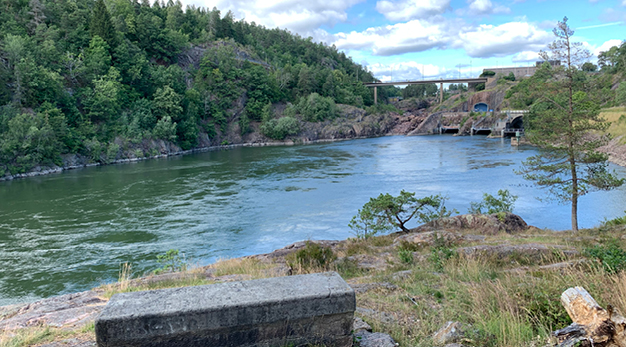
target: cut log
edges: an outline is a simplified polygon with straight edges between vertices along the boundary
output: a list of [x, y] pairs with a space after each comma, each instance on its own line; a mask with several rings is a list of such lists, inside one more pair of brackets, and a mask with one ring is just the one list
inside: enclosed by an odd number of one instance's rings
[[626, 347], [626, 319], [620, 315], [614, 312], [613, 308], [609, 305], [607, 309], [602, 308], [588, 292], [583, 287], [574, 287], [566, 290], [561, 296], [561, 302], [567, 311], [573, 322], [570, 326], [554, 332], [560, 347], [579, 346], [612, 347]]

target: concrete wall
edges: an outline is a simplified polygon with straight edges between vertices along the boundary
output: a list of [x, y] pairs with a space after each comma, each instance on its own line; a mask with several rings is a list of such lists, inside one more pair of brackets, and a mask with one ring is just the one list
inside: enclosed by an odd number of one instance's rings
[[536, 72], [537, 68], [536, 66], [528, 66], [526, 67], [513, 67], [491, 68], [485, 69], [482, 71], [492, 71], [497, 74], [508, 75], [512, 71], [516, 78], [519, 78], [528, 76], [532, 76]]
[[354, 292], [336, 272], [283, 277], [191, 287], [118, 294], [113, 296], [95, 323], [97, 346], [206, 347], [239, 346], [244, 347], [319, 344], [341, 347], [352, 346], [351, 327], [356, 304]]

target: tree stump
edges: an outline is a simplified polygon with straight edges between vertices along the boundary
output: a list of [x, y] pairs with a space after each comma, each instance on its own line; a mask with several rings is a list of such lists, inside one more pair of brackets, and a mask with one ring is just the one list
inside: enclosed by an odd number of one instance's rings
[[614, 311], [610, 304], [606, 309], [599, 306], [593, 297], [582, 287], [574, 287], [566, 290], [561, 296], [561, 302], [574, 323], [563, 329], [558, 330], [553, 333], [556, 337], [560, 347], [580, 346], [609, 347], [626, 347], [626, 319]]

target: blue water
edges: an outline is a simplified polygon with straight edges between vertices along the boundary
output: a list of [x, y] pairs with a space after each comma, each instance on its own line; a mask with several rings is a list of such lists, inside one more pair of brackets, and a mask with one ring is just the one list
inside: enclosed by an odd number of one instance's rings
[[[507, 189], [519, 197], [514, 210], [533, 226], [557, 230], [570, 229], [570, 206], [536, 199], [546, 196], [546, 192], [535, 187], [514, 172], [525, 158], [536, 153], [533, 147], [511, 147], [509, 141], [482, 137], [442, 136], [405, 137], [397, 136], [302, 146], [242, 148], [120, 165], [87, 168], [46, 176], [0, 183], [0, 305], [88, 289], [117, 278], [120, 263], [131, 262], [136, 274], [157, 268], [156, 255], [178, 248], [190, 263], [204, 265], [219, 259], [268, 252], [303, 239], [344, 239], [352, 235], [347, 225], [352, 216], [370, 198], [382, 193], [398, 194], [402, 189], [421, 195], [442, 194], [449, 196], [448, 206], [466, 214], [470, 201], [481, 201], [483, 193], [496, 194], [498, 189]], [[626, 186], [614, 191], [592, 193], [580, 199], [579, 222], [581, 227], [597, 226], [604, 219], [623, 215], [626, 208]], [[626, 169], [614, 166], [621, 177], [626, 177]]]

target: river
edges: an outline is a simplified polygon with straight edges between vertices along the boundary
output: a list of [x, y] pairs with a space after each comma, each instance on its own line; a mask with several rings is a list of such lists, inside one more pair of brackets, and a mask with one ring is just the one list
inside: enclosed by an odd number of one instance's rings
[[[385, 192], [397, 195], [402, 188], [422, 196], [441, 193], [450, 197], [446, 205], [466, 214], [470, 201], [480, 201], [484, 192], [495, 194], [498, 189], [508, 189], [519, 197], [514, 211], [535, 227], [559, 230], [570, 228], [570, 206], [535, 199], [546, 196], [546, 192], [533, 186], [514, 173], [522, 160], [537, 152], [531, 147], [511, 147], [508, 140], [441, 135], [437, 136], [403, 137], [398, 136], [289, 147], [248, 147], [118, 165], [87, 168], [49, 175], [0, 183], [0, 305], [33, 300], [58, 294], [84, 290], [116, 280], [120, 263], [131, 262], [136, 275], [158, 267], [156, 256], [170, 249], [179, 249], [190, 264], [205, 265], [218, 259], [268, 252], [299, 240], [312, 239], [343, 239], [352, 236], [347, 225], [352, 216], [369, 198]], [[623, 215], [626, 204], [626, 186], [614, 191], [591, 193], [580, 200], [579, 221], [581, 227], [593, 227], [605, 219]], [[621, 177], [626, 177], [626, 169], [614, 166]]]

